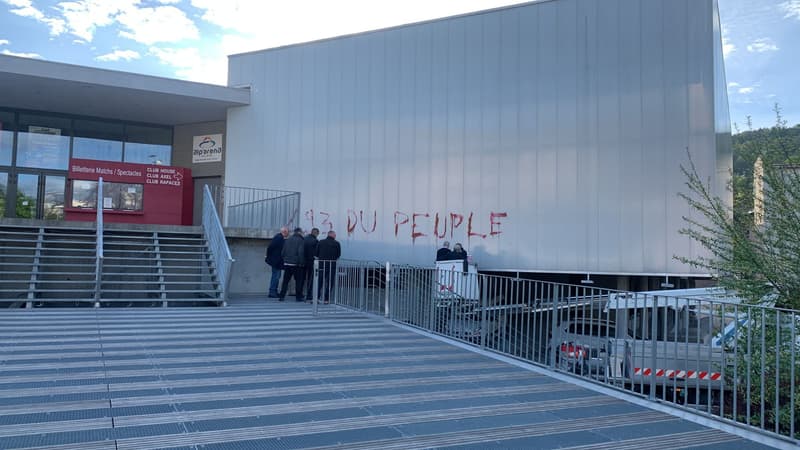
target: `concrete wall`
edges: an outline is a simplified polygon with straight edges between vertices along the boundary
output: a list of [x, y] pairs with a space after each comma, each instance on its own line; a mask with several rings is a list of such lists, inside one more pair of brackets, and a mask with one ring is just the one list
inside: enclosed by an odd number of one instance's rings
[[[225, 156], [227, 152], [226, 137], [226, 122], [222, 121], [210, 122], [180, 125], [174, 127], [172, 165], [190, 168], [192, 172], [192, 177], [194, 182], [193, 207], [193, 223], [198, 226], [202, 221], [202, 201], [203, 197], [202, 190], [204, 185], [217, 186], [224, 184]], [[193, 136], [204, 136], [210, 134], [223, 134], [223, 149], [222, 162], [192, 163]]]
[[[225, 121], [211, 122], [181, 125], [174, 126], [172, 165], [177, 166], [191, 168], [193, 178], [224, 176], [225, 166], [225, 155], [227, 152], [226, 137], [226, 125]], [[192, 153], [193, 137], [196, 136], [208, 135], [211, 134], [223, 134], [223, 160], [220, 162], [192, 163]]]
[[248, 296], [267, 296], [268, 284], [271, 270], [264, 260], [266, 249], [269, 243], [268, 239], [235, 238], [227, 237], [228, 243], [235, 262], [231, 272], [233, 277], [229, 286], [230, 295], [235, 297]]

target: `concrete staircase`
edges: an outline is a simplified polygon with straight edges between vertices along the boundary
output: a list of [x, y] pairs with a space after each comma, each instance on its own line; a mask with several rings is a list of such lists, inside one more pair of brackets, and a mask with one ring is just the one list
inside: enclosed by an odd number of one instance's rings
[[222, 303], [222, 294], [214, 265], [202, 227], [168, 227], [107, 224], [103, 234], [103, 253], [99, 289], [97, 281], [97, 238], [93, 224], [71, 223], [48, 224], [44, 223], [0, 224], [0, 307], [81, 306], [139, 306], [214, 305]]

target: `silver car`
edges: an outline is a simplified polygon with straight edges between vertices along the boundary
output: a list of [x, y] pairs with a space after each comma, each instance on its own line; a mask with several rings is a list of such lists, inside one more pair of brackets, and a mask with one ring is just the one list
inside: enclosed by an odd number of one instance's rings
[[[551, 338], [550, 352], [554, 351], [554, 361], [557, 368], [583, 375], [599, 376], [604, 375], [608, 359], [608, 339], [617, 337], [615, 323], [607, 319], [576, 318], [565, 321], [558, 325]], [[548, 363], [552, 361], [549, 357]]]

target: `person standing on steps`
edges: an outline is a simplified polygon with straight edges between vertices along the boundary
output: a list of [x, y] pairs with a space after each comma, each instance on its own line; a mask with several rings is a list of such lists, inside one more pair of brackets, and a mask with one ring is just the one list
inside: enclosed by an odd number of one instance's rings
[[311, 232], [306, 235], [304, 239], [305, 269], [304, 277], [306, 288], [305, 286], [306, 299], [307, 301], [312, 300], [313, 296], [314, 268], [314, 260], [317, 254], [319, 228], [312, 228]]
[[287, 227], [281, 227], [280, 232], [273, 237], [268, 246], [266, 251], [265, 262], [271, 267], [271, 275], [268, 294], [269, 298], [278, 298], [278, 290], [283, 264], [282, 252], [285, 240], [289, 236], [289, 231]]
[[291, 279], [295, 279], [295, 292], [297, 302], [304, 302], [303, 290], [304, 272], [305, 257], [304, 250], [304, 240], [301, 228], [295, 228], [293, 233], [286, 241], [283, 247], [282, 253], [284, 269], [284, 275], [280, 291], [278, 296], [279, 301], [283, 301], [287, 292], [289, 283]]
[[334, 301], [334, 292], [336, 272], [336, 261], [341, 257], [341, 248], [340, 244], [336, 239], [336, 232], [331, 230], [327, 233], [327, 237], [319, 242], [317, 255], [319, 260], [320, 277], [319, 284], [319, 293], [318, 298], [325, 304]]

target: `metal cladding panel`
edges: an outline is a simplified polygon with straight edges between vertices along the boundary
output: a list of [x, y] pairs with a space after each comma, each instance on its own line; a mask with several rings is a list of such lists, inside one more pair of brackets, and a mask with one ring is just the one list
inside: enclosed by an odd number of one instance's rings
[[226, 184], [302, 191], [301, 223], [296, 225], [337, 230], [345, 257], [429, 264], [442, 241], [461, 242], [483, 269], [643, 274], [688, 274], [695, 270], [676, 261], [673, 256], [697, 256], [700, 250], [679, 232], [683, 216], [693, 214], [676, 193], [684, 189], [680, 166], [688, 161], [687, 148], [704, 176], [724, 178], [715, 128], [724, 121], [715, 62], [713, 0], [673, 0], [560, 0], [548, 1], [230, 57], [230, 85], [252, 85], [252, 106], [230, 110]]

